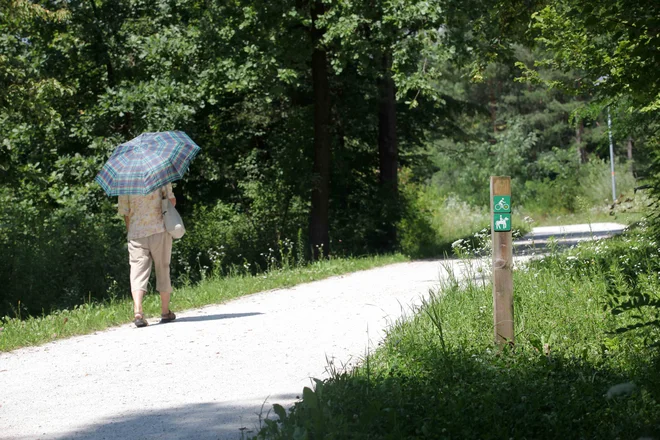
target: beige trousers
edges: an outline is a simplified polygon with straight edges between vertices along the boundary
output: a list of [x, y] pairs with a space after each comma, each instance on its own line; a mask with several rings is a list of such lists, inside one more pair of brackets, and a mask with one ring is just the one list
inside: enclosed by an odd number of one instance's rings
[[172, 289], [170, 275], [170, 267], [172, 244], [172, 237], [167, 231], [142, 238], [132, 239], [128, 241], [128, 245], [130, 265], [130, 276], [131, 290], [134, 292], [140, 290], [147, 292], [148, 284], [153, 262], [156, 273], [156, 290], [161, 293], [171, 293]]

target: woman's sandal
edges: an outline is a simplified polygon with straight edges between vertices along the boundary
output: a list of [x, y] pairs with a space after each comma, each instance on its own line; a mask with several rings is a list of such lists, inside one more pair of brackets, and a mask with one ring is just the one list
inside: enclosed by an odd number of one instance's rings
[[139, 313], [136, 313], [134, 317], [134, 323], [138, 328], [145, 327], [149, 324], [148, 323], [145, 318], [144, 320], [144, 315]]
[[167, 314], [161, 314], [161, 318], [160, 323], [167, 323], [175, 320], [176, 319], [176, 315], [172, 312], [170, 311], [169, 310]]

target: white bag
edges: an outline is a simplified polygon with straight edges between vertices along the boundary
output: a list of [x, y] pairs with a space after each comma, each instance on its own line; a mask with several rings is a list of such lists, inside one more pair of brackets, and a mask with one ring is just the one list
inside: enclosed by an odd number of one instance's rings
[[172, 204], [169, 199], [165, 198], [166, 199], [162, 199], [162, 210], [166, 229], [169, 234], [175, 239], [180, 239], [185, 233], [185, 228], [181, 217], [178, 212]]

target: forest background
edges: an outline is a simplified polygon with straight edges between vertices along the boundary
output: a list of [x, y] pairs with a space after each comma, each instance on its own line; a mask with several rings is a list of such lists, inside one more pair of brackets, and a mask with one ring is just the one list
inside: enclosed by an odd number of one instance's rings
[[0, 0], [0, 284], [0, 315], [31, 315], [129, 294], [124, 225], [116, 212], [116, 198], [108, 198], [92, 179], [116, 146], [146, 131], [185, 130], [203, 149], [175, 191], [189, 233], [174, 247], [173, 272], [177, 284], [194, 283], [207, 273], [255, 272], [287, 258], [300, 262], [327, 257], [399, 252], [415, 257], [442, 256], [453, 241], [488, 227], [488, 176], [511, 175], [518, 228], [524, 218], [603, 209], [611, 205], [607, 111], [613, 118], [619, 204], [632, 195], [641, 178], [654, 196], [658, 182], [655, 158], [660, 87], [657, 74], [660, 12], [655, 2], [591, 2], [587, 6], [570, 1], [319, 1], [109, 0], [59, 1]]

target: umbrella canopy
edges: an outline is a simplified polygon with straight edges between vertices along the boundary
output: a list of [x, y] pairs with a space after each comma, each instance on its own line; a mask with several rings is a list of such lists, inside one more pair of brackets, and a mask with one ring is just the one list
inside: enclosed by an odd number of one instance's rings
[[128, 195], [145, 195], [171, 182], [182, 178], [192, 160], [200, 152], [200, 147], [183, 132], [179, 131], [169, 131], [165, 132], [144, 133], [133, 139], [118, 146], [95, 178], [99, 184], [109, 196]]

